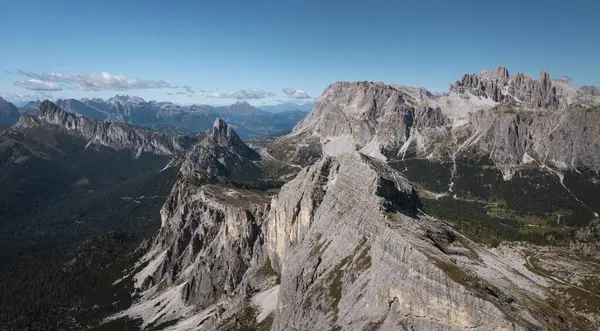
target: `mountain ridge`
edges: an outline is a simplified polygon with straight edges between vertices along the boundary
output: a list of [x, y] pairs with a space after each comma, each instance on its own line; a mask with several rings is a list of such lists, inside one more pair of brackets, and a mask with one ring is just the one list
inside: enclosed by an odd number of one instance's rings
[[182, 136], [171, 136], [161, 133], [126, 124], [93, 120], [73, 114], [64, 110], [55, 104], [47, 100], [40, 103], [38, 115], [34, 116], [23, 114], [19, 120], [10, 130], [16, 133], [25, 133], [40, 126], [53, 125], [70, 134], [80, 136], [88, 141], [86, 146], [97, 145], [118, 149], [130, 150], [138, 158], [144, 151], [160, 155], [173, 155], [181, 152], [191, 147], [193, 139]]

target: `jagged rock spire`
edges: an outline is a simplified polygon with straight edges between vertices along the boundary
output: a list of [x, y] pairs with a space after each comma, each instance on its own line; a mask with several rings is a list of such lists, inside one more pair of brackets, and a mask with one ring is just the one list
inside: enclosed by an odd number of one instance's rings
[[495, 67], [492, 73], [494, 76], [498, 78], [503, 80], [507, 80], [509, 77], [509, 73], [507, 68], [503, 66], [498, 66], [496, 67]]
[[199, 171], [203, 171], [215, 176], [228, 177], [236, 177], [238, 180], [247, 175], [249, 179], [257, 176], [261, 171], [254, 162], [260, 160], [260, 154], [245, 144], [231, 126], [227, 125], [223, 119], [218, 118], [214, 121], [212, 132], [203, 140], [191, 149], [186, 155], [181, 167], [181, 172], [185, 174], [189, 174]]

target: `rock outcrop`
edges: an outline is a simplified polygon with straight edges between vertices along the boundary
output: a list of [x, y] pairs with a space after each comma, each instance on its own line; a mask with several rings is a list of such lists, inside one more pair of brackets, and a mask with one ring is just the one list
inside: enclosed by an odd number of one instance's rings
[[40, 104], [39, 113], [35, 116], [23, 114], [18, 123], [13, 126], [11, 130], [22, 133], [42, 127], [51, 126], [58, 127], [62, 132], [85, 139], [89, 146], [104, 146], [119, 150], [128, 150], [138, 156], [145, 152], [160, 155], [173, 155], [184, 151], [191, 147], [193, 139], [188, 137], [178, 136], [173, 136], [121, 123], [97, 121], [82, 117], [66, 111], [49, 101], [45, 101]]

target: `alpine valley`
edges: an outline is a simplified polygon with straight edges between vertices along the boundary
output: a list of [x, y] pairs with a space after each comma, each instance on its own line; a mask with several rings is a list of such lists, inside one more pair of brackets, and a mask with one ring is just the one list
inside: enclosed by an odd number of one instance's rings
[[600, 329], [600, 119], [600, 90], [595, 86], [571, 87], [566, 79], [554, 79], [544, 70], [537, 79], [499, 67], [490, 72], [463, 75], [441, 96], [420, 88], [371, 82], [337, 82], [327, 87], [308, 115], [301, 112], [268, 113], [240, 102], [228, 107], [192, 106], [187, 108], [130, 97], [31, 103], [20, 109], [0, 101], [0, 119], [10, 123], [21, 112], [18, 122], [0, 130], [0, 264], [4, 273], [0, 280], [0, 325], [6, 329], [109, 330], [596, 330]]

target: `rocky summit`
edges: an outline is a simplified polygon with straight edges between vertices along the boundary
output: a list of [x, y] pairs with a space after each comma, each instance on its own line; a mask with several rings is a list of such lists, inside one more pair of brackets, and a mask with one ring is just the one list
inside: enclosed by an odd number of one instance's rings
[[260, 176], [261, 170], [255, 162], [259, 160], [260, 156], [257, 152], [246, 145], [239, 137], [236, 132], [221, 119], [216, 118], [212, 131], [199, 143], [194, 146], [185, 156], [181, 169], [182, 174], [189, 174], [199, 171], [204, 171], [211, 175], [240, 179], [253, 179]]

